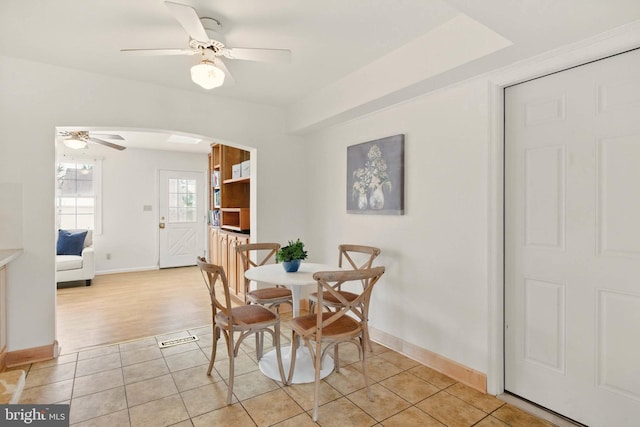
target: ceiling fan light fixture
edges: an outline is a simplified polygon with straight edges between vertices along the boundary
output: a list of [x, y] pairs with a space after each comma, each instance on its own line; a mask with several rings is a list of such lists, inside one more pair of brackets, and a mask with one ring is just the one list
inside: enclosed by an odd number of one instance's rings
[[76, 137], [71, 137], [63, 140], [63, 144], [69, 148], [76, 150], [85, 148], [87, 146], [87, 142], [81, 139], [75, 138]]
[[224, 71], [214, 65], [214, 63], [205, 59], [202, 62], [191, 67], [191, 75], [192, 81], [205, 89], [212, 89], [220, 86], [224, 83], [225, 75]]

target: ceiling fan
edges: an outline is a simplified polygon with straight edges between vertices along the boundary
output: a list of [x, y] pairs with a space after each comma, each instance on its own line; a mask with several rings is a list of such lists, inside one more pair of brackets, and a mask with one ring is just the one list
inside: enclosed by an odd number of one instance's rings
[[62, 131], [58, 134], [63, 137], [63, 142], [68, 148], [77, 149], [85, 148], [88, 142], [91, 142], [99, 144], [119, 150], [124, 150], [126, 147], [94, 137], [94, 136], [99, 136], [103, 138], [123, 141], [124, 139], [122, 136], [113, 134], [103, 134], [93, 133], [91, 134], [87, 131]]
[[[195, 9], [189, 6], [165, 0], [165, 4], [190, 37], [188, 48], [133, 49], [121, 49], [123, 53], [154, 56], [155, 55], [201, 55], [201, 61], [191, 68], [191, 77], [195, 83], [206, 89], [211, 89], [221, 86], [224, 82], [233, 83], [233, 79], [221, 58], [278, 63], [289, 63], [291, 59], [291, 51], [286, 49], [236, 48], [225, 47], [222, 41], [221, 24], [217, 19], [204, 17], [200, 18]], [[210, 38], [204, 26], [214, 33], [215, 39]]]

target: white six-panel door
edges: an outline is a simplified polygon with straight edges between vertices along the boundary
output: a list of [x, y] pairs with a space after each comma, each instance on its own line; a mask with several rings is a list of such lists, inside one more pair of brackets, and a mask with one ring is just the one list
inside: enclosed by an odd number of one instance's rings
[[505, 389], [511, 392], [590, 426], [640, 426], [640, 51], [636, 50], [507, 88], [505, 95]]

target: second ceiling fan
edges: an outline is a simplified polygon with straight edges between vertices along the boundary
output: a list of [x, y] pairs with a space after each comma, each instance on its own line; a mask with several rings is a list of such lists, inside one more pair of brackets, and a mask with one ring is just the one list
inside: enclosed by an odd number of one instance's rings
[[[111, 134], [91, 133], [88, 131], [60, 131], [59, 134], [64, 145], [75, 150], [85, 148], [88, 142], [91, 142], [119, 150], [123, 150], [127, 147], [121, 145], [106, 141], [103, 138], [115, 140], [124, 141], [124, 139], [121, 135]], [[97, 138], [96, 136], [100, 136], [102, 138]]]
[[233, 83], [233, 79], [221, 58], [278, 63], [289, 63], [291, 59], [291, 51], [286, 49], [238, 48], [225, 47], [221, 35], [215, 35], [219, 40], [211, 39], [207, 33], [202, 21], [206, 22], [209, 30], [219, 34], [221, 26], [220, 22], [213, 18], [199, 17], [195, 9], [187, 5], [166, 1], [165, 4], [190, 37], [189, 47], [183, 48], [135, 49], [121, 49], [125, 53], [153, 56], [158, 55], [201, 55], [201, 62], [191, 68], [191, 77], [195, 83], [206, 89], [211, 89], [221, 86], [224, 82]]

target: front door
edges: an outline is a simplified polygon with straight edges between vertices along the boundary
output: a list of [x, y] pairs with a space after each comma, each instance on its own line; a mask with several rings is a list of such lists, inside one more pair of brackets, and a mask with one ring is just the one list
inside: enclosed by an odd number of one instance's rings
[[196, 265], [196, 256], [204, 256], [204, 235], [205, 231], [204, 220], [205, 216], [204, 209], [204, 180], [202, 172], [190, 172], [161, 170], [159, 178], [159, 235], [160, 249], [159, 264], [160, 268]]
[[505, 92], [505, 390], [590, 426], [638, 426], [640, 422], [640, 190], [640, 51], [636, 50], [507, 88]]

